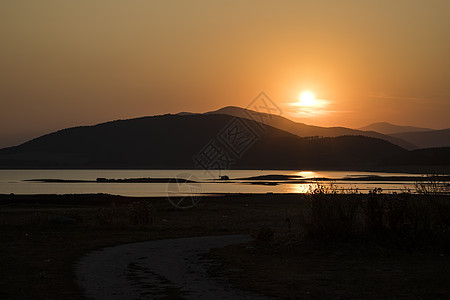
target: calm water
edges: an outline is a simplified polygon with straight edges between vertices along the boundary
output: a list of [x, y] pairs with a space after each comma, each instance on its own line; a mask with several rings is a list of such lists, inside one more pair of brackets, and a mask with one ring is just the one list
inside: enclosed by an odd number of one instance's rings
[[[347, 182], [338, 180], [347, 176], [363, 176], [368, 175], [391, 176], [417, 176], [417, 174], [365, 172], [323, 171], [238, 170], [215, 171], [209, 174], [202, 170], [0, 170], [0, 194], [61, 194], [104, 193], [127, 196], [152, 196], [185, 195], [194, 193], [304, 193], [308, 191], [311, 185], [310, 183], [291, 183], [275, 185], [258, 185], [239, 180], [223, 181], [215, 180], [220, 175], [228, 175], [230, 179], [273, 174], [302, 176], [306, 178], [335, 178], [337, 186], [343, 188], [356, 188], [363, 193], [378, 187], [382, 188], [385, 192], [400, 191], [410, 188], [414, 192], [414, 182], [377, 182], [357, 181]], [[48, 183], [23, 181], [29, 179], [53, 179], [76, 180], [95, 180], [100, 177], [120, 179], [127, 178], [183, 178], [198, 181], [198, 184], [138, 183]]]

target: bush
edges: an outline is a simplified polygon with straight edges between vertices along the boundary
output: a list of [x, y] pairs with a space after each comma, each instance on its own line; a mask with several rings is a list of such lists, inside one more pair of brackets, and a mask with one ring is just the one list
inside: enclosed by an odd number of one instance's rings
[[431, 195], [448, 194], [450, 185], [448, 181], [447, 176], [435, 175], [426, 175], [420, 180], [415, 183], [415, 189], [417, 194]]
[[405, 193], [399, 194], [383, 194], [377, 189], [368, 194], [336, 194], [314, 193], [310, 195], [310, 203], [302, 212], [301, 223], [305, 232], [304, 236], [316, 239], [331, 239], [340, 240], [363, 236], [406, 245], [424, 245], [428, 243], [441, 244], [445, 248], [449, 248], [450, 240], [450, 200], [448, 196], [442, 195], [414, 195]]
[[326, 238], [344, 238], [352, 235], [358, 232], [357, 223], [357, 217], [361, 209], [361, 202], [358, 195], [348, 195], [348, 197], [344, 198], [334, 195], [318, 193], [312, 195], [310, 207], [311, 209], [311, 223], [308, 225], [309, 229], [307, 235], [312, 236]]

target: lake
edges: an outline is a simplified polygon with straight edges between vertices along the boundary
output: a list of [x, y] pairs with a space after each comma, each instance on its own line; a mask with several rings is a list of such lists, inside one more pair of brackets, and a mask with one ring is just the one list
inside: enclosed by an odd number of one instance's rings
[[[376, 188], [382, 188], [384, 192], [397, 192], [409, 189], [414, 192], [414, 180], [395, 181], [367, 180], [361, 181], [357, 180], [358, 177], [371, 176], [395, 176], [412, 177], [418, 174], [344, 171], [310, 171], [256, 170], [226, 170], [209, 172], [202, 170], [0, 170], [0, 194], [71, 194], [104, 193], [127, 196], [147, 196], [152, 197], [185, 195], [194, 194], [237, 193], [304, 193], [317, 186], [313, 178], [325, 178], [332, 179], [337, 188], [352, 188], [365, 193]], [[127, 178], [183, 178], [196, 182], [166, 183], [114, 183], [94, 182], [98, 178], [122, 179]], [[245, 178], [265, 175], [276, 175], [297, 176], [304, 180], [293, 182], [278, 180], [254, 180]], [[62, 183], [26, 181], [33, 179], [53, 179], [94, 181], [92, 182], [60, 182]], [[218, 180], [219, 175], [227, 175], [231, 180]], [[345, 181], [349, 177], [357, 178], [352, 181]], [[322, 183], [328, 185], [327, 180]]]

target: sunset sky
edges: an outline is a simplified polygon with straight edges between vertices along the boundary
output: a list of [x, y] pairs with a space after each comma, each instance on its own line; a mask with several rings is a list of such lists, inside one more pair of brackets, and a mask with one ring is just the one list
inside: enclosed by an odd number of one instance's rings
[[[159, 1], [79, 0], [75, 1], [47, 0], [1, 0], [0, 8], [0, 147], [10, 146], [51, 131], [73, 126], [94, 124], [111, 120], [185, 111], [204, 112], [230, 105], [246, 107], [261, 90], [271, 97], [283, 111], [284, 116], [303, 123], [324, 126], [343, 126], [356, 128], [380, 121], [440, 129], [450, 127], [450, 0], [308, 1]], [[313, 100], [300, 100], [300, 94], [308, 91], [315, 95]]]

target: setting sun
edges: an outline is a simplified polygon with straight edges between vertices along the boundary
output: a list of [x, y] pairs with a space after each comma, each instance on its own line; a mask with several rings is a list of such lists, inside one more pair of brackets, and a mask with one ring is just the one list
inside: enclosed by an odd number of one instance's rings
[[289, 102], [291, 109], [291, 114], [298, 118], [316, 118], [320, 116], [330, 115], [331, 109], [330, 111], [331, 100], [321, 99], [323, 98], [317, 98], [311, 91], [305, 90], [298, 94], [297, 98], [293, 102]]
[[299, 105], [304, 106], [313, 106], [317, 104], [317, 101], [316, 101], [313, 93], [309, 92], [304, 92], [300, 94], [300, 100]]

